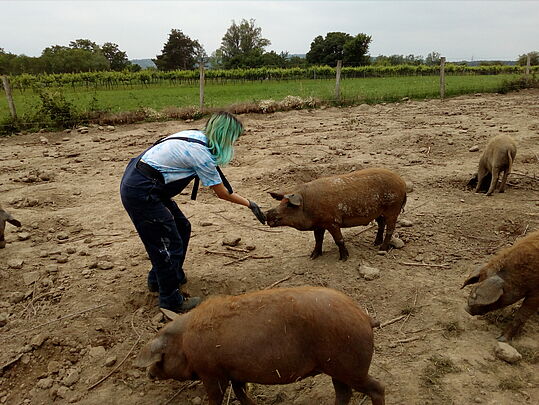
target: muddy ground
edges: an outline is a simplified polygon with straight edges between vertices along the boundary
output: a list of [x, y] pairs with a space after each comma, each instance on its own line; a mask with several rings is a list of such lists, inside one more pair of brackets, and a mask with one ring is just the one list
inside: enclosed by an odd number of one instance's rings
[[[237, 192], [267, 208], [275, 205], [268, 192], [323, 176], [379, 165], [399, 172], [413, 188], [401, 218], [411, 223], [396, 229], [405, 246], [381, 256], [372, 244], [376, 233], [374, 227], [359, 227], [343, 230], [351, 258], [345, 262], [338, 261], [338, 249], [326, 233], [323, 256], [313, 261], [308, 258], [314, 244], [313, 233], [259, 225], [249, 210], [217, 199], [208, 189], [202, 189], [196, 202], [190, 201], [187, 192], [176, 199], [193, 224], [193, 233], [185, 267], [190, 280], [185, 289], [190, 295], [236, 294], [261, 289], [280, 281], [279, 286], [317, 285], [339, 289], [355, 299], [380, 321], [399, 320], [375, 332], [376, 351], [370, 373], [386, 385], [387, 404], [496, 404], [537, 403], [539, 396], [539, 315], [533, 316], [513, 343], [524, 358], [513, 366], [495, 357], [496, 337], [514, 314], [515, 306], [483, 317], [472, 317], [463, 310], [468, 291], [459, 287], [472, 268], [521, 236], [539, 228], [539, 155], [539, 91], [533, 90], [506, 95], [480, 94], [450, 99], [300, 111], [241, 116], [247, 130], [237, 143], [235, 160], [224, 170]], [[146, 291], [146, 275], [150, 265], [141, 243], [120, 202], [117, 188], [126, 162], [158, 138], [183, 129], [203, 127], [203, 121], [179, 122], [147, 123], [114, 128], [90, 127], [87, 134], [78, 131], [19, 135], [0, 139], [0, 203], [24, 224], [21, 229], [6, 226], [7, 247], [0, 252], [0, 404], [207, 404], [203, 387], [174, 381], [152, 382], [131, 363], [141, 347], [164, 323], [154, 296]], [[518, 153], [507, 192], [489, 197], [465, 189], [489, 138], [504, 132], [518, 140]], [[252, 386], [252, 393], [259, 404], [331, 404], [334, 397], [330, 377], [319, 376], [286, 386]], [[379, 278], [367, 281], [357, 272], [361, 264], [379, 269]], [[231, 238], [242, 238], [236, 250], [227, 249], [221, 242]], [[371, 403], [355, 392], [352, 404]], [[95, 387], [89, 388], [117, 368], [115, 372]], [[239, 404], [227, 395], [226, 403]], [[166, 402], [184, 387], [174, 400]]]

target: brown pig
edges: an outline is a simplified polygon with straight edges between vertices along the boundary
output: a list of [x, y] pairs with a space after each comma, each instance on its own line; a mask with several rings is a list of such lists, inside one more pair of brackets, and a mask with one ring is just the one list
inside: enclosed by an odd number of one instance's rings
[[4, 239], [5, 223], [8, 222], [16, 227], [20, 227], [21, 223], [10, 215], [10, 214], [3, 210], [1, 206], [0, 207], [0, 248], [4, 248], [6, 246], [5, 237]]
[[208, 396], [210, 405], [220, 405], [230, 380], [238, 401], [243, 405], [256, 405], [246, 392], [246, 382], [265, 384], [286, 384], [295, 382], [307, 377], [323, 373], [332, 377], [336, 395], [335, 405], [348, 405], [354, 389], [369, 396], [374, 405], [384, 405], [384, 387], [368, 374], [373, 352], [373, 328], [377, 323], [364, 312], [356, 302], [344, 294], [332, 289], [315, 287], [269, 289], [237, 296], [225, 296], [210, 298], [188, 313], [181, 315], [162, 329], [154, 339], [145, 346], [137, 358], [136, 365], [140, 367], [149, 367], [148, 373], [151, 378], [185, 380], [202, 380]]
[[477, 175], [477, 184], [474, 192], [480, 192], [482, 188], [482, 184], [486, 179], [487, 175], [491, 173], [490, 186], [486, 194], [488, 196], [492, 195], [497, 185], [497, 183], [500, 175], [503, 171], [503, 175], [499, 190], [500, 194], [504, 192], [507, 178], [511, 171], [513, 162], [515, 158], [517, 149], [514, 139], [507, 135], [498, 135], [490, 140], [485, 150], [480, 159]]
[[[389, 170], [381, 168], [370, 168], [346, 174], [322, 178], [300, 185], [288, 192], [270, 192], [272, 197], [281, 201], [280, 205], [270, 210], [266, 214], [268, 224], [273, 227], [280, 226], [289, 226], [303, 231], [314, 230], [315, 246], [310, 258], [314, 259], [322, 254], [322, 245], [325, 231], [328, 229], [339, 249], [340, 260], [346, 260], [349, 255], [340, 229], [350, 227], [369, 224], [372, 220], [376, 220], [378, 229], [374, 245], [380, 245], [380, 250], [388, 250], [390, 241], [396, 225], [397, 219], [406, 202], [406, 184], [400, 176]], [[383, 232], [387, 226], [385, 238]]]
[[471, 315], [482, 315], [490, 311], [502, 308], [525, 298], [513, 320], [498, 339], [502, 341], [511, 340], [530, 316], [539, 309], [539, 231], [536, 231], [517, 241], [514, 245], [499, 252], [485, 265], [475, 270], [464, 283], [462, 287], [471, 284], [477, 284], [472, 289], [468, 298], [468, 305], [466, 309]]

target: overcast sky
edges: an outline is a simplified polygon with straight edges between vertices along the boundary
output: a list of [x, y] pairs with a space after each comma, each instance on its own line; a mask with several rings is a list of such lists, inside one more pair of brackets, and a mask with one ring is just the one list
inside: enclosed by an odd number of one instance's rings
[[370, 55], [412, 54], [425, 56], [432, 51], [437, 51], [450, 60], [516, 60], [518, 56], [530, 51], [539, 51], [539, 1], [444, 1], [440, 0], [420, 1], [263, 1], [259, 0], [241, 1], [159, 1], [141, 0], [137, 1], [117, 0], [100, 1], [0, 0], [0, 48], [12, 53], [38, 57], [44, 48], [53, 45], [67, 45], [72, 40], [82, 38], [92, 40], [101, 45], [105, 42], [114, 42], [133, 59], [153, 58], [160, 52], [172, 28], [179, 29], [191, 38], [198, 40], [209, 55], [219, 47], [223, 36], [233, 20], [256, 19], [256, 25], [262, 28], [262, 36], [270, 40], [272, 44], [266, 49], [278, 52], [305, 53], [309, 51], [312, 40], [317, 36], [336, 31], [352, 34], [364, 33], [372, 36]]

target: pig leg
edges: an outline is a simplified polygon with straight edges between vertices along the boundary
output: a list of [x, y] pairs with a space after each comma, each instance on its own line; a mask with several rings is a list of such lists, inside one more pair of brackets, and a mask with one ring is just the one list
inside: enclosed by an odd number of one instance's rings
[[509, 171], [507, 168], [504, 172], [501, 182], [500, 188], [499, 189], [499, 193], [503, 193], [505, 190], [506, 183], [509, 172]]
[[346, 384], [339, 381], [334, 378], [332, 378], [333, 383], [336, 395], [335, 405], [348, 405], [352, 395], [352, 389]]
[[484, 180], [488, 173], [488, 171], [481, 165], [480, 164], [477, 175], [477, 184], [475, 189], [475, 193], [479, 193], [481, 190], [481, 186]]
[[386, 229], [386, 234], [384, 240], [379, 249], [379, 250], [384, 251], [388, 251], [389, 249], [391, 239], [395, 229], [398, 215], [398, 213], [396, 214], [394, 218], [388, 218], [386, 221], [387, 224]]
[[314, 231], [315, 241], [315, 245], [314, 249], [311, 254], [310, 259], [315, 259], [321, 255], [322, 255], [322, 247], [325, 230], [324, 228], [316, 228]]
[[539, 295], [534, 297], [526, 297], [523, 302], [521, 307], [518, 310], [513, 320], [500, 337], [498, 337], [498, 340], [503, 342], [511, 340], [519, 331], [528, 318], [534, 314], [539, 308]]
[[248, 396], [246, 388], [246, 384], [244, 382], [232, 381], [232, 386], [237, 399], [240, 403], [242, 405], [256, 405], [256, 403]]
[[375, 219], [378, 225], [378, 229], [376, 237], [374, 242], [374, 246], [382, 244], [383, 240], [383, 237], [384, 229], [386, 225], [386, 221], [385, 217], [381, 216]]
[[345, 261], [348, 259], [349, 255], [347, 248], [345, 246], [344, 240], [341, 231], [340, 227], [334, 225], [327, 229], [328, 230], [332, 236], [335, 242], [339, 249], [340, 256], [339, 260]]
[[213, 378], [202, 378], [202, 381], [207, 393], [209, 401], [209, 405], [221, 405], [229, 382], [225, 379], [221, 379], [212, 377]]
[[488, 196], [492, 195], [492, 194], [494, 191], [497, 184], [500, 173], [499, 169], [495, 167], [494, 167], [492, 171], [492, 176], [490, 186], [486, 194]]
[[370, 397], [373, 405], [385, 405], [385, 391], [383, 385], [373, 378], [368, 375], [360, 382], [356, 384], [352, 385], [354, 389], [365, 394]]

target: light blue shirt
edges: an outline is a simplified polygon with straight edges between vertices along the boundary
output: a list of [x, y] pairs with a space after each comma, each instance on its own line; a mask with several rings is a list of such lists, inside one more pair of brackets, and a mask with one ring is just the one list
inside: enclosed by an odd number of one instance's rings
[[[164, 178], [165, 184], [192, 176], [197, 174], [203, 186], [211, 186], [223, 183], [216, 168], [217, 164], [208, 147], [197, 143], [180, 140], [167, 140], [154, 146], [144, 153], [141, 160], [161, 172]], [[185, 130], [166, 137], [183, 137], [195, 139], [202, 141], [207, 144], [207, 139], [203, 132], [198, 130]]]

